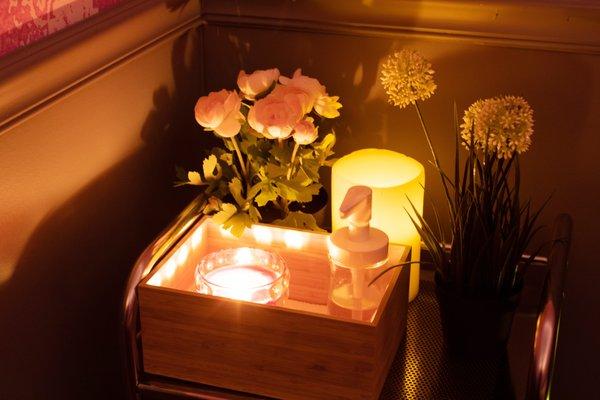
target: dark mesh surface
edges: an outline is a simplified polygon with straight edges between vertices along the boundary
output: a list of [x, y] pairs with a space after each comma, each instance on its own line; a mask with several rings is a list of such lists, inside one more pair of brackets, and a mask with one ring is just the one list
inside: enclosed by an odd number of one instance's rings
[[450, 359], [446, 356], [437, 301], [433, 283], [429, 281], [421, 281], [420, 293], [414, 301], [409, 304], [406, 338], [401, 344], [381, 394], [381, 399], [387, 400], [398, 399], [440, 400], [465, 399], [480, 400], [511, 397], [496, 393], [501, 386], [500, 374], [505, 371], [505, 362], [500, 359], [471, 361]]

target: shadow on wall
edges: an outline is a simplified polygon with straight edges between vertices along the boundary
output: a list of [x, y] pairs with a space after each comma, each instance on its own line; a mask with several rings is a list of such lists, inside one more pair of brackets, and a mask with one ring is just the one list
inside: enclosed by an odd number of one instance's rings
[[160, 86], [154, 93], [154, 108], [149, 114], [140, 133], [144, 143], [135, 154], [115, 165], [46, 217], [39, 225], [29, 239], [10, 279], [0, 287], [0, 318], [4, 337], [0, 345], [1, 362], [0, 367], [0, 397], [10, 399], [117, 399], [125, 397], [119, 350], [119, 320], [124, 284], [136, 258], [147, 245], [197, 193], [187, 190], [173, 188], [175, 165], [181, 162], [181, 151], [202, 147], [203, 140], [193, 118], [193, 106], [200, 92], [199, 40], [194, 32], [177, 39], [173, 47], [171, 63], [174, 77], [174, 91]]

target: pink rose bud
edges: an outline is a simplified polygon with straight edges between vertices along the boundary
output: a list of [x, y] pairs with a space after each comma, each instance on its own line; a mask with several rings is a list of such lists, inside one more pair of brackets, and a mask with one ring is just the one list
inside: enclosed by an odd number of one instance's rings
[[220, 136], [225, 137], [232, 137], [239, 133], [241, 126], [241, 122], [244, 118], [240, 111], [241, 103], [241, 99], [236, 91], [228, 91], [224, 89], [218, 92], [212, 92], [207, 96], [201, 97], [196, 104], [195, 109], [195, 116], [198, 123], [203, 127], [213, 131]]
[[306, 145], [314, 142], [318, 136], [318, 129], [314, 126], [312, 118], [309, 117], [299, 122], [294, 126], [294, 130], [293, 137], [296, 143], [302, 145]]
[[264, 92], [271, 87], [272, 84], [278, 80], [280, 73], [278, 69], [274, 68], [275, 69], [261, 70], [257, 70], [250, 74], [246, 74], [243, 70], [240, 71], [237, 79], [237, 83], [244, 96], [249, 99], [253, 99], [258, 95]]
[[280, 92], [276, 93], [277, 89], [264, 98], [257, 101], [250, 109], [248, 115], [248, 122], [251, 127], [269, 139], [284, 139], [290, 136], [296, 123], [300, 121], [304, 114], [303, 110], [302, 97], [295, 94], [289, 94], [284, 95]]

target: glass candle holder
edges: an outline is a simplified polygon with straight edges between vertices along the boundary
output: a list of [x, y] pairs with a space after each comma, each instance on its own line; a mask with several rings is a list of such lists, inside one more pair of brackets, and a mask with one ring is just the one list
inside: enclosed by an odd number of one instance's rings
[[275, 253], [256, 248], [241, 247], [221, 250], [207, 255], [200, 262], [196, 270], [196, 285], [199, 293], [262, 304], [275, 304], [286, 299], [289, 291], [289, 281], [290, 273], [283, 259]]

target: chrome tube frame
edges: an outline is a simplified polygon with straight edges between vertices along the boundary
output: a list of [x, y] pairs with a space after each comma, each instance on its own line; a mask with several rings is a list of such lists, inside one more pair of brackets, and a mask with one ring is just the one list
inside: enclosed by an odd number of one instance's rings
[[141, 382], [141, 376], [143, 372], [138, 311], [137, 286], [152, 270], [158, 263], [201, 217], [201, 211], [207, 197], [202, 194], [190, 203], [175, 219], [172, 224], [159, 234], [157, 238], [145, 249], [136, 262], [129, 276], [125, 289], [122, 305], [120, 322], [121, 334], [121, 347], [124, 363], [123, 367], [128, 396], [131, 399], [139, 399], [138, 388]]

